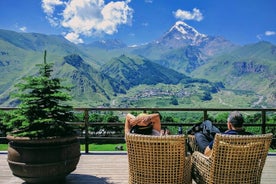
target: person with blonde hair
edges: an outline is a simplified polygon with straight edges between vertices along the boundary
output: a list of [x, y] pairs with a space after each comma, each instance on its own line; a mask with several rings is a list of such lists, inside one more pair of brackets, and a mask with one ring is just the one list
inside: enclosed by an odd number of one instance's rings
[[[135, 130], [135, 128], [139, 128], [139, 131], [140, 129], [142, 133], [144, 128], [145, 131], [145, 134], [158, 135], [160, 135], [161, 131], [161, 117], [159, 113], [155, 113], [151, 114], [142, 113], [137, 116], [135, 116], [132, 114], [128, 113], [126, 116], [125, 123], [125, 134], [130, 133], [136, 133]], [[150, 131], [149, 133], [147, 132]]]

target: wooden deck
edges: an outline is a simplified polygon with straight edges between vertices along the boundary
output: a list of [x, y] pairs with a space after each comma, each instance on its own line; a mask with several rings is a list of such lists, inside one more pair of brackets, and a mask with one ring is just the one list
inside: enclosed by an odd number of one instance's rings
[[[89, 154], [82, 154], [77, 169], [72, 173], [66, 177], [66, 184], [128, 184], [128, 165], [127, 156], [126, 152], [92, 152]], [[13, 176], [10, 170], [6, 160], [7, 156], [6, 152], [0, 152], [0, 184], [26, 184], [23, 180]], [[262, 184], [276, 184], [276, 154], [270, 154], [267, 158], [264, 170], [262, 176]]]

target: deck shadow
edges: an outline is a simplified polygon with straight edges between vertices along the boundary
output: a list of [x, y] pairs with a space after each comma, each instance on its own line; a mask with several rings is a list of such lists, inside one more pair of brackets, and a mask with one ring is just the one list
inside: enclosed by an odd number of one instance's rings
[[[113, 184], [115, 183], [109, 182], [108, 183], [108, 178], [102, 178], [90, 175], [80, 174], [70, 174], [63, 180], [62, 180], [54, 182], [53, 181], [48, 183], [42, 183], [45, 184]], [[28, 183], [23, 181], [19, 183], [22, 184], [30, 184]]]
[[67, 176], [65, 181], [64, 184], [92, 184], [90, 183], [97, 184], [113, 184], [109, 182], [108, 183], [108, 178], [104, 177], [99, 177], [91, 175], [79, 174], [71, 174]]

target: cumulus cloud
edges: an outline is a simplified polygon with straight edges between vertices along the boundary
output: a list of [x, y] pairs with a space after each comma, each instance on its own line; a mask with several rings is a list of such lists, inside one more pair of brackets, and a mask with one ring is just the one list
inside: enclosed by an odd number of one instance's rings
[[60, 6], [65, 5], [65, 2], [64, 2], [60, 0], [42, 0], [42, 8], [44, 12], [45, 14], [46, 12], [46, 17], [49, 22], [52, 26], [58, 26], [59, 24], [59, 19], [60, 19], [59, 17], [55, 17], [55, 13], [56, 7]]
[[42, 0], [42, 7], [44, 11], [47, 15], [52, 15], [54, 12], [56, 6], [58, 5], [62, 5], [65, 3], [60, 0]]
[[271, 36], [276, 35], [276, 32], [274, 31], [266, 31], [265, 34], [267, 36]]
[[27, 31], [27, 27], [23, 26], [24, 27], [20, 27], [19, 30], [23, 32], [26, 32]]
[[[87, 36], [85, 37], [93, 36], [101, 34], [113, 34], [117, 32], [120, 25], [125, 24], [131, 24], [132, 19], [133, 9], [128, 6], [131, 0], [112, 2], [105, 4], [104, 0], [72, 0], [68, 2], [59, 0], [42, 0], [42, 7], [47, 16], [47, 18], [52, 26], [62, 26], [68, 31], [64, 33], [65, 38], [72, 42], [77, 43], [83, 43], [82, 36]], [[60, 11], [61, 12], [56, 12], [56, 6]]]
[[259, 34], [255, 37], [259, 40], [262, 40], [263, 35], [261, 34]]
[[263, 40], [263, 37], [266, 36], [275, 36], [276, 35], [276, 31], [265, 31], [264, 34], [259, 34], [256, 36], [258, 40]]
[[82, 43], [84, 43], [82, 39], [81, 39], [79, 34], [74, 32], [69, 32], [71, 33], [64, 33], [64, 37], [68, 40], [72, 42], [77, 44]]
[[175, 12], [173, 12], [174, 16], [178, 19], [183, 20], [192, 20], [201, 21], [203, 18], [203, 16], [199, 9], [195, 8], [194, 8], [192, 12], [179, 9]]
[[145, 3], [153, 3], [153, 0], [145, 0]]
[[149, 23], [148, 22], [144, 22], [141, 24], [144, 28], [145, 27], [149, 26]]

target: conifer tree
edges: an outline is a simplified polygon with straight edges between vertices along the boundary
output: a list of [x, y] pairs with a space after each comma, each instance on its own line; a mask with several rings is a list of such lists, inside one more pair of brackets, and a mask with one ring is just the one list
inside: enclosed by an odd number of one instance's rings
[[43, 64], [38, 64], [39, 70], [38, 74], [34, 76], [30, 76], [23, 78], [23, 83], [15, 85], [18, 89], [18, 91], [15, 96], [20, 100], [20, 103], [12, 118], [8, 121], [8, 126], [13, 129], [12, 135], [17, 136], [22, 136], [34, 138], [35, 136], [36, 138], [57, 137], [64, 136], [73, 134], [73, 129], [66, 122], [71, 120], [73, 117], [72, 106], [64, 104], [66, 101], [71, 100], [71, 96], [64, 91], [70, 89], [65, 86], [61, 85], [61, 79], [57, 78], [53, 78], [51, 75], [53, 70], [53, 63], [48, 64], [46, 61], [46, 50], [44, 53], [44, 60]]

